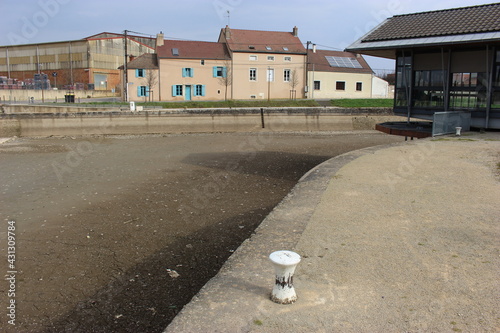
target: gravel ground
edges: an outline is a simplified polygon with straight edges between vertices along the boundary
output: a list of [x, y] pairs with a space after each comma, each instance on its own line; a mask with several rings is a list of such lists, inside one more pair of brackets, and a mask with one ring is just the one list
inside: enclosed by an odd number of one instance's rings
[[[301, 176], [316, 165], [334, 156], [359, 148], [402, 141], [404, 138], [366, 131], [358, 132], [220, 134], [30, 138], [16, 138], [0, 145], [0, 203], [4, 227], [0, 231], [2, 253], [7, 256], [7, 221], [16, 221], [16, 326], [8, 325], [3, 314], [0, 330], [10, 332], [161, 332], [179, 311], [218, 270], [225, 261], [293, 187]], [[8, 283], [3, 281], [0, 288], [2, 309], [8, 304]]]

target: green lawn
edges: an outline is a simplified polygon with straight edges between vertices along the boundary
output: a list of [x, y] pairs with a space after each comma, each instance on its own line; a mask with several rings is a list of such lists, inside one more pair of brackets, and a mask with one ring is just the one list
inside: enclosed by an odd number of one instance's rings
[[336, 100], [330, 100], [331, 106], [342, 107], [354, 108], [365, 107], [393, 107], [394, 103], [394, 99], [336, 99]]
[[[141, 106], [146, 106], [159, 107], [167, 109], [174, 108], [208, 108], [251, 107], [309, 107], [320, 106], [315, 100], [274, 100], [268, 101], [266, 100], [250, 101], [228, 100], [230, 101], [199, 101], [177, 102], [136, 102], [136, 105]], [[81, 104], [96, 105], [128, 105], [128, 103], [106, 103], [96, 102], [94, 103], [83, 103]]]
[[[178, 108], [219, 108], [258, 107], [310, 107], [321, 106], [314, 100], [300, 99], [298, 100], [273, 100], [269, 101], [265, 100], [259, 100], [245, 101], [239, 100], [217, 101], [203, 101], [169, 102], [136, 102], [136, 105], [141, 106], [149, 106], [167, 109]], [[372, 107], [393, 107], [393, 99], [338, 99], [329, 101], [331, 106], [351, 108]], [[101, 102], [92, 102], [90, 103], [83, 103], [81, 104], [94, 105], [107, 105], [111, 106], [116, 105], [126, 106], [129, 103], [115, 103], [109, 102], [105, 103]]]

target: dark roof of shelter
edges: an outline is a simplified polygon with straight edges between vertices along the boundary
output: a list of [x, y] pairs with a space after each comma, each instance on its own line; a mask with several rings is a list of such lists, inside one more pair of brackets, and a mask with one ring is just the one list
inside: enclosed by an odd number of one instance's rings
[[475, 6], [432, 11], [394, 16], [388, 19], [371, 33], [363, 38], [361, 42], [367, 42], [414, 38], [443, 36], [500, 31], [500, 3], [487, 4]]
[[[159, 58], [168, 58], [191, 59], [215, 59], [222, 60], [229, 59], [229, 55], [226, 46], [222, 43], [213, 42], [195, 41], [169, 40], [165, 40], [163, 45], [157, 48], [157, 51]], [[177, 53], [174, 53], [176, 49]]]
[[[332, 72], [355, 73], [372, 73], [373, 71], [363, 57], [359, 54], [348, 52], [337, 51], [323, 50], [316, 50], [316, 53], [309, 49], [308, 60], [309, 65], [308, 68], [309, 71]], [[363, 67], [361, 68], [337, 67], [331, 66], [329, 62], [326, 57], [336, 57], [354, 59]]]
[[[230, 29], [230, 38], [226, 39], [228, 46], [232, 51], [241, 52], [277, 53], [302, 54], [306, 54], [306, 50], [299, 38], [293, 35], [293, 32], [267, 31], [234, 29]], [[221, 29], [221, 35], [224, 35], [225, 31], [228, 27]]]
[[[127, 63], [127, 69], [156, 69], [160, 68], [158, 66], [157, 55], [153, 53], [146, 53], [134, 59]], [[123, 69], [123, 65], [119, 67], [119, 69]]]

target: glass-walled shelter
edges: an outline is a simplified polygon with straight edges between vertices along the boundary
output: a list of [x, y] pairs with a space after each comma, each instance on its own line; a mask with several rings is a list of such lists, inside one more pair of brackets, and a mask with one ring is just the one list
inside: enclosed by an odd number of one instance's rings
[[395, 59], [396, 80], [394, 106], [395, 114], [404, 116], [408, 119], [413, 118], [432, 120], [434, 113], [446, 111], [459, 111], [471, 113], [471, 126], [479, 128], [489, 128], [500, 129], [500, 19], [500, 4], [492, 4], [396, 16], [390, 18], [347, 48], [348, 51], [382, 57]]

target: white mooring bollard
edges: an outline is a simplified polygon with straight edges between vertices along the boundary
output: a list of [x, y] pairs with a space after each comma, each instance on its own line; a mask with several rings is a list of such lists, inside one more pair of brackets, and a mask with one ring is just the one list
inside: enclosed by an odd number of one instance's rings
[[456, 131], [456, 136], [460, 136], [461, 134], [462, 127], [455, 127]]
[[277, 251], [272, 253], [269, 257], [274, 266], [275, 272], [275, 284], [272, 291], [271, 300], [277, 303], [284, 304], [289, 304], [295, 302], [297, 298], [293, 284], [293, 277], [296, 266], [301, 260], [301, 256], [294, 252], [285, 250], [283, 251]]

